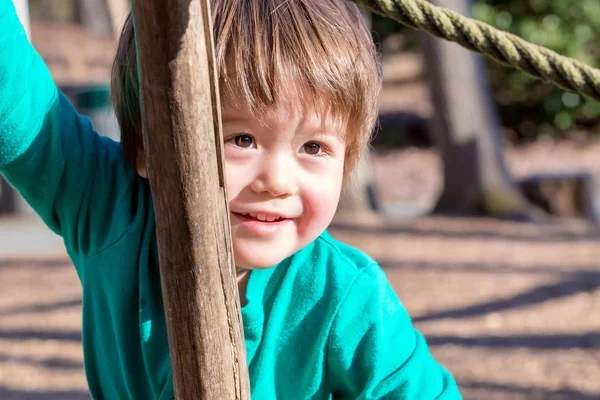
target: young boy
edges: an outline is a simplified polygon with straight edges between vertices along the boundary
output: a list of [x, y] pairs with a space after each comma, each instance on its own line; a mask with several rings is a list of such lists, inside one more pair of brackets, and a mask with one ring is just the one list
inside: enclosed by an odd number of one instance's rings
[[[423, 337], [412, 327], [409, 317], [375, 262], [363, 253], [333, 239], [325, 230], [336, 211], [341, 188], [367, 142], [376, 117], [376, 104], [380, 85], [379, 68], [369, 33], [362, 24], [358, 8], [341, 0], [213, 0], [214, 34], [222, 95], [227, 187], [231, 211], [231, 227], [240, 294], [252, 394], [257, 399], [460, 399], [460, 394], [451, 376], [431, 357]], [[158, 263], [154, 213], [142, 147], [135, 46], [131, 19], [123, 30], [113, 70], [113, 97], [122, 135], [121, 145], [94, 133], [88, 120], [75, 112], [69, 102], [57, 90], [43, 62], [28, 43], [10, 0], [0, 0], [0, 136], [0, 172], [17, 188], [53, 231], [61, 235], [83, 286], [83, 343], [86, 375], [93, 399], [170, 399], [174, 397]]]

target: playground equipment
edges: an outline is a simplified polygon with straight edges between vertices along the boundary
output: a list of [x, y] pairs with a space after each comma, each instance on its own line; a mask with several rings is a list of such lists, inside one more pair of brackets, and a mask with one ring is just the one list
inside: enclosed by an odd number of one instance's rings
[[411, 28], [425, 31], [435, 36], [457, 43], [466, 48], [523, 71], [533, 76], [552, 83], [570, 91], [576, 92], [600, 101], [600, 71], [576, 60], [562, 56], [544, 47], [532, 44], [514, 35], [504, 32], [484, 23], [470, 19], [450, 10], [438, 7], [424, 0], [351, 0], [377, 13], [389, 17]]
[[[209, 0], [132, 0], [141, 87], [143, 140], [155, 209], [161, 276], [175, 391], [177, 399], [250, 399], [250, 390], [235, 269], [232, 250], [227, 197], [224, 174], [218, 79], [213, 52], [213, 39]], [[160, 41], [156, 37], [156, 32], [161, 32]]]

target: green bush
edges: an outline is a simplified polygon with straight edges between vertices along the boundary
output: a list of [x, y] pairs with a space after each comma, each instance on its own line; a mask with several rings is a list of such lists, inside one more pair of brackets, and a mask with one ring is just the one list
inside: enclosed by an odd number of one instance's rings
[[[547, 47], [563, 55], [577, 59], [596, 67], [600, 66], [600, 0], [474, 0], [473, 13], [475, 18], [517, 35], [533, 43]], [[597, 129], [600, 125], [600, 103], [580, 95], [567, 92], [530, 77], [524, 73], [488, 61], [491, 82], [504, 125], [515, 133], [519, 141], [534, 139], [541, 135], [550, 135], [563, 138], [569, 131], [576, 129]]]

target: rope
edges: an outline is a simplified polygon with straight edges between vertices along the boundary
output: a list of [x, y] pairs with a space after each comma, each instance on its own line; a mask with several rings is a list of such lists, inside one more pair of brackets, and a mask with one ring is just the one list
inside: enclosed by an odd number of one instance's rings
[[468, 18], [447, 9], [433, 5], [425, 0], [350, 0], [374, 12], [393, 19], [411, 28], [424, 31], [441, 38], [457, 43], [470, 50], [491, 58], [503, 64], [517, 68], [535, 77], [555, 84], [567, 90], [580, 93], [600, 101], [600, 71], [576, 60], [558, 54], [544, 47], [532, 44], [512, 34], [501, 31], [485, 23]]

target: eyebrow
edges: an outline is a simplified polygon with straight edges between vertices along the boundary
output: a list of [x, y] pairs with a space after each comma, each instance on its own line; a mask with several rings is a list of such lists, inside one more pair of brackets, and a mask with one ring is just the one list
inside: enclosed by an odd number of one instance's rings
[[[326, 131], [322, 130], [321, 131], [310, 133], [306, 135], [318, 138], [320, 137], [327, 138], [331, 138], [345, 142], [344, 136], [342, 132], [333, 131], [327, 130]], [[299, 134], [302, 135], [302, 133]]]

